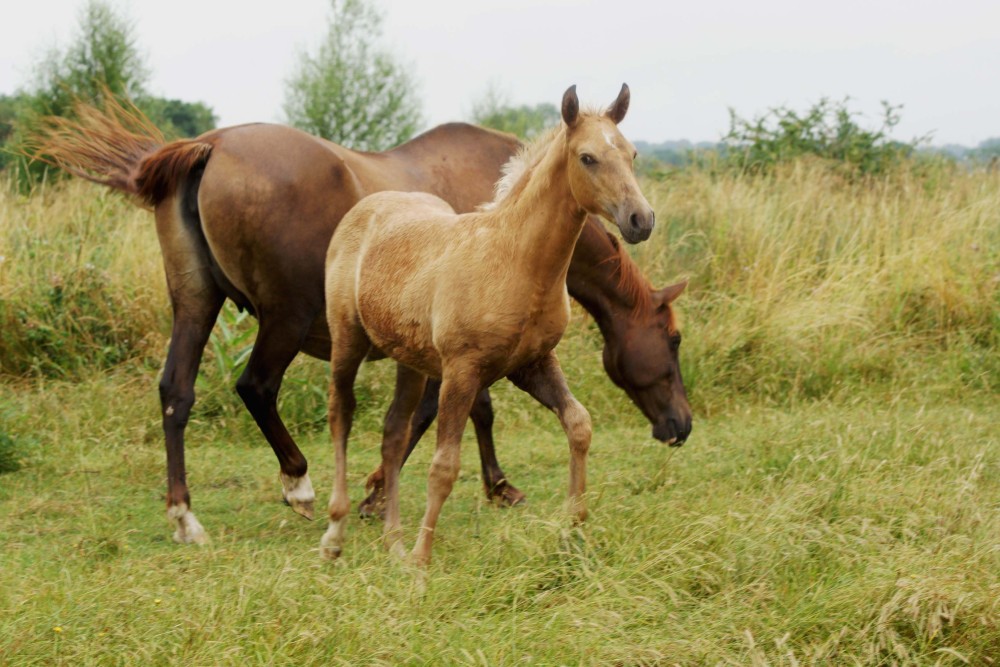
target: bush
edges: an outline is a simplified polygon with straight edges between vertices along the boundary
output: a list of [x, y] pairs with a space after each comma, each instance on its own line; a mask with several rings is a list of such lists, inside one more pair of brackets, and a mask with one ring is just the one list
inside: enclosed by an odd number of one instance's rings
[[0, 425], [0, 474], [12, 472], [19, 470], [21, 466], [21, 456], [12, 437], [4, 431], [2, 425]]
[[919, 139], [906, 143], [890, 139], [889, 135], [899, 121], [901, 107], [882, 101], [883, 113], [880, 128], [872, 130], [861, 127], [856, 120], [860, 114], [847, 108], [848, 99], [836, 103], [824, 98], [801, 114], [786, 107], [776, 107], [751, 121], [740, 117], [730, 108], [730, 128], [723, 140], [726, 158], [729, 164], [742, 170], [760, 172], [772, 170], [775, 166], [807, 156], [812, 156], [840, 164], [850, 172], [865, 175], [887, 174], [901, 164], [924, 139]]

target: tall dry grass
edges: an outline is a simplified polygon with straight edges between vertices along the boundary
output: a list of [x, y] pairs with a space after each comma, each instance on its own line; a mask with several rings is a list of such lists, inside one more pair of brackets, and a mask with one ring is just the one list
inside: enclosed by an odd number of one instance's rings
[[82, 369], [107, 367], [160, 352], [164, 331], [169, 332], [165, 285], [152, 216], [121, 197], [90, 184], [75, 181], [40, 187], [31, 197], [17, 194], [10, 183], [0, 183], [0, 375], [73, 376]]
[[[645, 189], [658, 214], [659, 228], [651, 240], [632, 251], [639, 264], [659, 285], [682, 275], [691, 278], [691, 289], [677, 305], [687, 335], [682, 352], [687, 382], [706, 410], [732, 396], [749, 394], [771, 402], [848, 392], [858, 383], [933, 384], [1000, 389], [1000, 363], [995, 352], [1000, 335], [1000, 174], [938, 167], [929, 173], [907, 168], [878, 180], [850, 180], [818, 161], [800, 160], [762, 177], [695, 169], [674, 172], [661, 181], [647, 181]], [[0, 189], [0, 374], [71, 376], [83, 367], [106, 367], [131, 359], [160, 359], [169, 329], [169, 311], [151, 216], [122, 198], [94, 186], [73, 182], [43, 189], [29, 199]], [[570, 327], [564, 349], [592, 350], [597, 333], [583, 323]], [[589, 353], [578, 368], [567, 358], [568, 372], [597, 379]], [[208, 356], [240, 358], [217, 336]], [[230, 383], [234, 374], [221, 367], [216, 375]], [[228, 338], [249, 342], [242, 329]]]
[[818, 161], [800, 160], [763, 177], [695, 170], [676, 172], [662, 183], [650, 183], [647, 192], [666, 232], [636, 250], [637, 261], [661, 281], [682, 273], [691, 277], [691, 294], [680, 306], [690, 334], [684, 347], [692, 381], [703, 388], [748, 391], [775, 400], [790, 396], [813, 397], [875, 381], [1000, 388], [1000, 371], [995, 352], [1000, 336], [1000, 175], [940, 167], [930, 174], [904, 168], [881, 180], [849, 181]]

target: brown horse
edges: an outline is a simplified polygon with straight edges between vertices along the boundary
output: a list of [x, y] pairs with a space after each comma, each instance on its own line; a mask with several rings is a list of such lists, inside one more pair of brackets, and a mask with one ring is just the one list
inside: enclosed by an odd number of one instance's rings
[[329, 507], [329, 526], [321, 541], [321, 554], [332, 559], [341, 553], [349, 504], [346, 473], [346, 444], [355, 406], [353, 386], [359, 366], [373, 349], [398, 361], [396, 389], [381, 447], [387, 499], [385, 541], [390, 550], [402, 556], [398, 477], [414, 411], [424, 393], [427, 376], [441, 378], [437, 449], [430, 469], [427, 507], [412, 558], [420, 565], [428, 562], [439, 512], [458, 475], [461, 436], [477, 394], [503, 376], [557, 414], [569, 440], [571, 453], [569, 492], [571, 513], [579, 520], [586, 518], [585, 492], [586, 458], [591, 438], [590, 415], [571, 394], [553, 351], [568, 323], [569, 307], [566, 279], [573, 251], [588, 214], [613, 220], [626, 240], [636, 242], [649, 236], [655, 214], [639, 190], [632, 167], [636, 149], [616, 129], [629, 107], [629, 89], [625, 85], [605, 114], [580, 113], [574, 85], [562, 99], [562, 125], [513, 162], [515, 171], [489, 210], [459, 215], [443, 198], [423, 193], [382, 192], [364, 198], [343, 218], [331, 242], [326, 263], [326, 308], [332, 343], [329, 419], [336, 460], [335, 481]]
[[[358, 153], [283, 126], [257, 124], [214, 130], [194, 140], [168, 142], [136, 109], [109, 103], [102, 109], [80, 105], [77, 121], [55, 120], [38, 142], [37, 153], [74, 174], [133, 195], [154, 208], [174, 315], [173, 332], [160, 388], [168, 467], [167, 512], [176, 526], [175, 539], [180, 542], [202, 542], [208, 539], [191, 511], [184, 466], [184, 432], [194, 400], [194, 382], [203, 349], [222, 303], [227, 296], [261, 321], [253, 352], [236, 388], [278, 458], [285, 498], [296, 511], [311, 518], [313, 496], [305, 460], [277, 414], [276, 401], [284, 372], [299, 350], [325, 360], [330, 350], [323, 308], [322, 268], [327, 245], [341, 216], [365, 194], [384, 189], [425, 189], [439, 194], [461, 212], [489, 199], [501, 166], [520, 146], [514, 137], [462, 124], [442, 125], [394, 150], [380, 154]], [[488, 394], [480, 395], [473, 418], [484, 451], [492, 453], [491, 413]], [[655, 425], [666, 412], [654, 406], [661, 387], [633, 385], [628, 390], [631, 396], [650, 396], [638, 404]], [[616, 329], [656, 336], [657, 325], [620, 317], [620, 308], [607, 311]], [[492, 457], [493, 496], [511, 503], [521, 495], [502, 480], [502, 473]], [[655, 368], [676, 368], [676, 358], [656, 348], [644, 363]], [[594, 273], [580, 281], [582, 293], [614, 290], [613, 285], [588, 284], [602, 277]], [[428, 395], [420, 415], [433, 419], [436, 396]], [[613, 356], [626, 359], [636, 351], [622, 346]]]

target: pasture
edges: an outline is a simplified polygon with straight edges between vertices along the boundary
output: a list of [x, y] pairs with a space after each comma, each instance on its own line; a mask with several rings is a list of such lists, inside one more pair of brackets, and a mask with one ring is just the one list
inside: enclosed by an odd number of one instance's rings
[[[335, 564], [320, 560], [317, 549], [325, 521], [307, 522], [282, 505], [277, 462], [232, 388], [252, 330], [250, 320], [228, 309], [205, 354], [188, 436], [188, 483], [211, 543], [203, 547], [175, 545], [164, 512], [164, 456], [156, 386], [169, 332], [169, 308], [151, 215], [96, 187], [74, 182], [47, 187], [29, 198], [0, 192], [0, 464], [0, 583], [0, 664], [608, 664], [619, 665], [996, 664], [1000, 653], [1000, 175], [945, 168], [903, 169], [880, 180], [854, 181], [813, 161], [799, 161], [761, 178], [695, 169], [641, 184], [659, 220], [652, 238], [631, 254], [658, 287], [687, 276], [692, 286], [675, 304], [684, 336], [681, 357], [695, 421], [690, 440], [677, 450], [653, 441], [646, 420], [602, 372], [597, 329], [578, 307], [557, 351], [573, 391], [594, 417], [586, 524], [574, 529], [565, 513], [568, 449], [556, 419], [518, 391], [501, 383], [494, 393], [498, 455], [511, 480], [528, 495], [528, 505], [503, 511], [484, 502], [471, 428], [463, 443], [462, 473], [438, 523], [435, 555], [425, 579], [391, 560], [381, 547], [381, 525], [349, 517], [344, 556]], [[280, 410], [308, 457], [322, 508], [332, 481], [332, 449], [325, 421], [327, 365], [300, 357], [285, 378]], [[391, 395], [392, 365], [365, 364], [358, 382], [359, 407], [349, 448], [351, 501], [363, 499], [363, 478], [377, 463], [381, 421]], [[412, 545], [424, 504], [431, 443], [426, 437], [401, 475], [401, 504], [405, 542]]]

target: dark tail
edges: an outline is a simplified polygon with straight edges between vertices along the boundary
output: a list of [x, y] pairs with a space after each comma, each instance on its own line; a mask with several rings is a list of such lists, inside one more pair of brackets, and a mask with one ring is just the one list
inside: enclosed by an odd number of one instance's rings
[[101, 108], [82, 102], [75, 104], [75, 118], [48, 117], [29, 145], [30, 157], [48, 163], [76, 176], [135, 196], [147, 205], [154, 206], [173, 193], [180, 182], [193, 170], [207, 161], [212, 149], [211, 143], [195, 140], [181, 140], [167, 143], [158, 128], [130, 102], [119, 101], [112, 95], [107, 95]]

